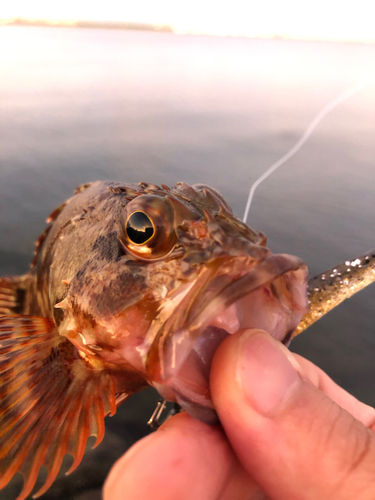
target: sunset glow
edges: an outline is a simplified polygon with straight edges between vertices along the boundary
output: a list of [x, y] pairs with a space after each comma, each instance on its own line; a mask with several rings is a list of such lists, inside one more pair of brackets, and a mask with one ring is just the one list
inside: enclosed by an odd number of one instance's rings
[[120, 2], [113, 0], [97, 3], [86, 0], [67, 0], [63, 2], [52, 2], [48, 0], [14, 0], [0, 6], [0, 20], [4, 22], [11, 19], [18, 18], [54, 21], [99, 21], [145, 23], [160, 26], [169, 25], [175, 33], [209, 34], [223, 36], [243, 36], [267, 38], [274, 37], [301, 39], [370, 42], [375, 42], [375, 33], [373, 21], [375, 14], [375, 3], [371, 0], [358, 0], [355, 4], [338, 0], [316, 0], [312, 2], [303, 2], [296, 0], [265, 0], [261, 3], [242, 0], [221, 1], [217, 0], [192, 0], [186, 2], [171, 0], [139, 0], [135, 2]]

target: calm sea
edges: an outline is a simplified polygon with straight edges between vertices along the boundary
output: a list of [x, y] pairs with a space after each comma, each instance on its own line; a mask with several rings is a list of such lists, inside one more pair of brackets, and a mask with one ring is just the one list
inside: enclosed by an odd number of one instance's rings
[[[297, 42], [173, 35], [168, 33], [25, 27], [0, 27], [0, 274], [18, 274], [27, 270], [35, 239], [44, 227], [44, 220], [54, 207], [71, 195], [75, 185], [98, 179], [172, 184], [180, 180], [211, 184], [221, 191], [241, 217], [250, 185], [262, 172], [291, 148], [320, 109], [346, 89], [369, 77], [375, 62], [375, 45]], [[344, 103], [323, 121], [304, 148], [258, 189], [248, 223], [266, 233], [273, 251], [300, 255], [314, 274], [375, 247], [374, 213], [375, 165], [375, 82]], [[337, 381], [364, 401], [375, 406], [375, 286], [369, 288], [335, 310], [295, 341], [292, 347], [321, 366]], [[45, 498], [100, 499], [100, 484], [111, 462], [135, 439], [145, 432], [144, 423], [156, 397], [149, 394], [148, 398], [139, 396], [119, 411], [120, 415], [110, 421], [105, 444], [86, 458], [82, 467], [68, 479], [61, 478]]]

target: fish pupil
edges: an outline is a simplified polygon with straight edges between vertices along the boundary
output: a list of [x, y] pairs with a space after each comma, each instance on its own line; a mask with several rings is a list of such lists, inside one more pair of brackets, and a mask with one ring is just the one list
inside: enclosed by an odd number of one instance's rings
[[141, 212], [134, 212], [129, 218], [127, 222], [126, 229], [127, 234], [130, 240], [135, 244], [140, 245], [146, 243], [154, 234], [154, 227], [149, 217], [145, 213]]

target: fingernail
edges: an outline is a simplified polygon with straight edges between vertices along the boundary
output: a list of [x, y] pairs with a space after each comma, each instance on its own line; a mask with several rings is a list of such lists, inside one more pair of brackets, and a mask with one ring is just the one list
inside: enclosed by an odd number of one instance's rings
[[282, 407], [284, 403], [291, 395], [300, 383], [301, 379], [298, 373], [282, 350], [283, 346], [279, 345], [270, 335], [262, 331], [249, 330], [243, 334], [239, 342], [239, 346], [237, 355], [236, 378], [247, 399], [257, 412], [270, 417], [276, 414]]

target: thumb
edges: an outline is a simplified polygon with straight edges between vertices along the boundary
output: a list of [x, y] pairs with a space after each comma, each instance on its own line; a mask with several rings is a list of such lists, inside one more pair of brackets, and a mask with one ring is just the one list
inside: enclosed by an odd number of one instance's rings
[[308, 381], [294, 357], [285, 347], [260, 330], [247, 330], [242, 333], [232, 335], [223, 342], [215, 355], [211, 372], [211, 385], [212, 397], [222, 425], [233, 448], [244, 467], [257, 482], [263, 491], [274, 500], [354, 500], [375, 500], [375, 438], [372, 432]]

